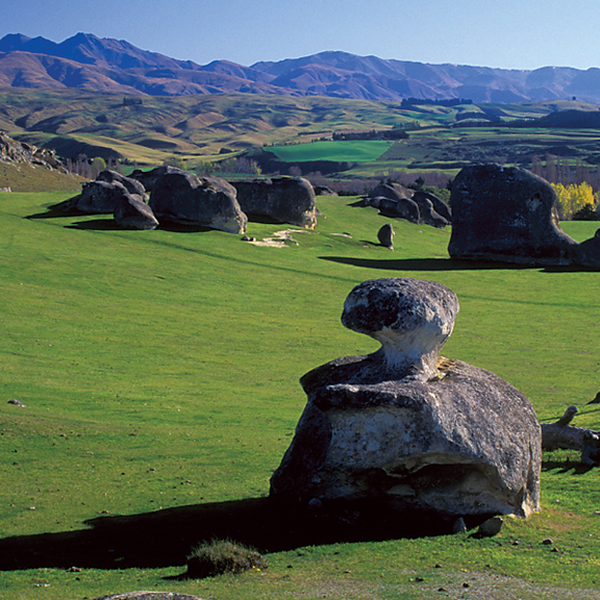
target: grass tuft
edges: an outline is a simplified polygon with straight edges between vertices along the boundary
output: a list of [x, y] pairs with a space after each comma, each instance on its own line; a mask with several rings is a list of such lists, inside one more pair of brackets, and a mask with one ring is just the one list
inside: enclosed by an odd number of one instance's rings
[[255, 569], [259, 571], [267, 567], [267, 561], [259, 552], [252, 548], [234, 542], [230, 540], [215, 540], [203, 543], [196, 547], [188, 558], [186, 577], [198, 579], [225, 574], [238, 574]]

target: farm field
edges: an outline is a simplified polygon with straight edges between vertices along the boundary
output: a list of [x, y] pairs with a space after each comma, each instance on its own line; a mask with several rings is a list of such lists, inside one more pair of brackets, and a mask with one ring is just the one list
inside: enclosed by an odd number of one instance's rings
[[[278, 249], [251, 246], [230, 233], [168, 230], [138, 232], [115, 230], [110, 216], [48, 217], [47, 207], [70, 196], [64, 193], [0, 194], [0, 277], [2, 281], [0, 355], [0, 594], [1, 600], [81, 599], [139, 589], [164, 589], [216, 599], [275, 598], [425, 598], [429, 597], [544, 598], [600, 598], [600, 506], [598, 469], [582, 469], [572, 452], [546, 454], [542, 474], [542, 512], [525, 521], [508, 519], [498, 537], [479, 540], [464, 534], [413, 539], [330, 540], [326, 543], [266, 543], [278, 522], [260, 509], [269, 489], [269, 478], [288, 446], [306, 399], [297, 379], [310, 369], [339, 356], [372, 352], [379, 346], [371, 339], [344, 329], [340, 322], [343, 301], [354, 285], [371, 278], [406, 276], [437, 281], [455, 290], [462, 306], [454, 332], [441, 353], [496, 372], [529, 396], [541, 421], [557, 419], [569, 404], [580, 406], [577, 425], [600, 429], [600, 410], [584, 406], [600, 390], [600, 362], [597, 351], [600, 281], [598, 272], [452, 261], [446, 251], [451, 232], [395, 220], [395, 251], [376, 246], [376, 232], [386, 220], [373, 209], [349, 206], [356, 199], [318, 197], [321, 216], [316, 230], [291, 233], [298, 245]], [[270, 566], [264, 570], [203, 580], [182, 580], [186, 555], [207, 529], [208, 521], [229, 537], [243, 536], [266, 553]], [[597, 223], [567, 222], [563, 229], [580, 242], [593, 236]], [[250, 222], [248, 234], [261, 239], [284, 227]]]

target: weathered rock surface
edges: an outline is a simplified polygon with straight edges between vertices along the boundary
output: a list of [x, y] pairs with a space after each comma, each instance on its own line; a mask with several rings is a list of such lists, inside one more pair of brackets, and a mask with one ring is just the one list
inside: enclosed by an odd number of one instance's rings
[[133, 178], [127, 177], [113, 170], [104, 170], [98, 174], [95, 181], [103, 181], [109, 183], [119, 183], [125, 187], [129, 194], [139, 195], [144, 198], [145, 192], [144, 186], [140, 182]]
[[181, 169], [168, 165], [164, 165], [155, 168], [149, 171], [143, 171], [139, 169], [134, 170], [130, 175], [129, 178], [137, 181], [141, 183], [146, 192], [150, 193], [158, 178], [167, 173], [182, 172]]
[[381, 227], [377, 233], [377, 237], [380, 244], [392, 250], [393, 250], [393, 240], [395, 233], [391, 224], [387, 223]]
[[105, 181], [91, 181], [83, 184], [81, 193], [73, 199], [69, 207], [71, 209], [75, 209], [81, 212], [89, 214], [112, 214], [124, 196], [130, 192], [119, 182], [109, 183]]
[[560, 228], [555, 206], [557, 199], [555, 191], [549, 183], [525, 170], [493, 164], [464, 167], [453, 181], [451, 200], [453, 214], [452, 233], [448, 249], [453, 258], [500, 261], [532, 265], [567, 265], [576, 262], [578, 243], [563, 232]]
[[300, 378], [308, 400], [292, 443], [271, 481], [271, 494], [309, 502], [313, 497], [324, 500], [370, 498], [391, 503], [401, 510], [417, 509], [451, 515], [517, 514], [524, 517], [539, 508], [539, 477], [541, 462], [541, 432], [535, 413], [527, 398], [507, 382], [492, 373], [460, 361], [441, 358], [438, 353], [452, 331], [459, 304], [454, 293], [440, 284], [403, 278], [367, 281], [353, 289], [345, 302], [342, 321], [346, 327], [377, 339], [383, 346], [371, 355], [340, 358], [317, 368]]
[[420, 221], [424, 224], [442, 229], [451, 223], [451, 216], [449, 208], [439, 199], [434, 195], [426, 192], [416, 191], [411, 199], [418, 205], [420, 214]]
[[150, 198], [149, 205], [157, 219], [161, 222], [165, 221], [188, 225], [196, 225], [225, 231], [230, 233], [241, 234], [246, 233], [247, 218], [241, 209], [237, 201], [235, 188], [222, 179], [211, 177], [199, 177], [194, 174], [177, 170], [163, 174], [155, 181]]
[[250, 218], [257, 217], [267, 217], [278, 223], [286, 223], [312, 229], [316, 226], [317, 220], [315, 193], [313, 188], [309, 181], [300, 177], [284, 177], [280, 178], [247, 180], [231, 182], [237, 191], [237, 198], [241, 208]]
[[114, 215], [115, 222], [121, 227], [125, 229], [150, 230], [156, 229], [159, 224], [151, 209], [145, 202], [141, 196], [130, 194], [124, 194], [120, 199], [115, 208]]

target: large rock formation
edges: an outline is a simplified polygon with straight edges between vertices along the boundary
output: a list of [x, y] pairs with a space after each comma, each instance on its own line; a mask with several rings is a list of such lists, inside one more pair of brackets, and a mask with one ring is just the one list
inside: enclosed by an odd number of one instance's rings
[[285, 177], [281, 178], [245, 180], [231, 182], [237, 191], [237, 198], [242, 210], [251, 218], [256, 217], [266, 217], [278, 223], [286, 223], [312, 229], [316, 226], [317, 220], [315, 193], [313, 188], [309, 181], [300, 177]]
[[532, 265], [567, 265], [577, 262], [577, 248], [579, 244], [560, 229], [555, 205], [557, 201], [556, 193], [548, 182], [522, 169], [491, 164], [464, 167], [453, 181], [451, 200], [453, 214], [452, 233], [448, 249], [450, 256], [465, 259], [501, 261]]
[[512, 513], [524, 517], [539, 508], [539, 477], [541, 462], [541, 432], [535, 413], [527, 398], [507, 382], [492, 373], [457, 360], [440, 358], [439, 351], [452, 331], [459, 304], [454, 293], [440, 284], [404, 278], [367, 281], [353, 289], [345, 302], [342, 321], [346, 327], [377, 339], [383, 346], [371, 355], [340, 358], [313, 370], [300, 379], [309, 398], [292, 443], [271, 481], [271, 495], [299, 500], [372, 499], [377, 506], [387, 502], [401, 510], [417, 509], [451, 516], [501, 514]]
[[242, 211], [237, 201], [235, 188], [222, 179], [211, 177], [199, 177], [195, 174], [177, 170], [165, 173], [158, 178], [153, 186], [149, 204], [158, 220], [187, 225], [194, 225], [216, 229], [237, 234], [246, 233], [247, 217]]

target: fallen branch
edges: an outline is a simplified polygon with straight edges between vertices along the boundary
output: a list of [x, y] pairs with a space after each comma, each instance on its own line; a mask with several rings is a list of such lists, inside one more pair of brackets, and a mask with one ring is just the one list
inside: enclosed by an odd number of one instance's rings
[[571, 426], [570, 423], [578, 411], [575, 406], [569, 406], [562, 417], [555, 423], [542, 424], [542, 450], [572, 449], [581, 451], [581, 463], [588, 465], [596, 465], [600, 464], [600, 432], [585, 428]]

